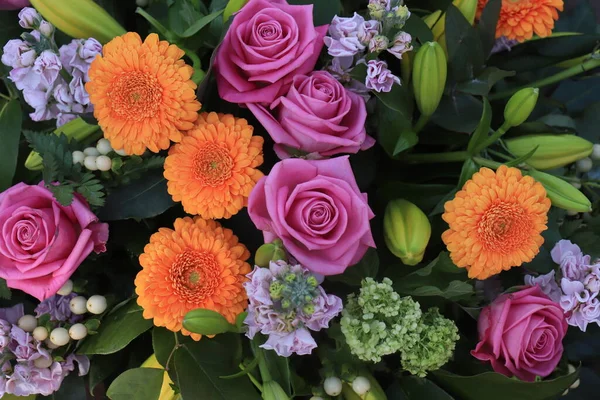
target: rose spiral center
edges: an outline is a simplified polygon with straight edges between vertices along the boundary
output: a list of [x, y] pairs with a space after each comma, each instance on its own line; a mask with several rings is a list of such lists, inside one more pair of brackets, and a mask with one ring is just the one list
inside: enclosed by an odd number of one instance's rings
[[213, 142], [206, 142], [198, 151], [194, 159], [195, 171], [195, 177], [204, 185], [216, 187], [221, 185], [232, 176], [232, 170], [234, 165], [233, 160], [226, 149]]
[[531, 229], [531, 220], [526, 211], [522, 206], [518, 204], [500, 201], [491, 205], [488, 209], [482, 216], [477, 227], [479, 238], [487, 249], [504, 253], [508, 253], [513, 249], [518, 247], [529, 237], [529, 233]]
[[219, 284], [220, 277], [218, 264], [213, 254], [206, 252], [202, 252], [191, 250], [187, 250], [177, 256], [175, 262], [171, 265], [170, 278], [174, 290], [182, 300], [189, 302], [195, 303], [212, 295]]
[[271, 41], [277, 39], [281, 36], [282, 30], [281, 25], [276, 21], [267, 21], [269, 22], [264, 22], [258, 25], [258, 33], [260, 37], [266, 40]]
[[129, 72], [124, 72], [115, 79], [112, 89], [108, 92], [109, 105], [114, 113], [123, 118], [134, 121], [139, 121], [147, 118], [156, 116], [159, 110], [159, 106], [162, 99], [162, 88], [156, 77], [150, 75], [140, 71], [131, 71]]

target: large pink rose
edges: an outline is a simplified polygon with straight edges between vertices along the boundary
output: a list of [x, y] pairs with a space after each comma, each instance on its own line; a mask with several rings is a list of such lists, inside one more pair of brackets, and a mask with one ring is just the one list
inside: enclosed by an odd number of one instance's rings
[[16, 10], [30, 5], [30, 4], [29, 0], [0, 0], [0, 10]]
[[257, 184], [250, 195], [248, 209], [251, 218], [257, 228], [263, 231], [266, 243], [279, 237], [288, 251], [303, 265], [314, 272], [326, 275], [342, 274], [347, 267], [360, 261], [369, 247], [375, 247], [369, 222], [374, 216], [368, 204], [366, 194], [361, 193], [357, 185], [347, 156], [324, 160], [286, 159], [276, 164], [268, 176], [262, 178]]
[[563, 351], [562, 341], [567, 331], [568, 326], [561, 307], [542, 292], [538, 285], [517, 292], [503, 295], [499, 297], [489, 306], [483, 309], [478, 322], [479, 337], [480, 341], [471, 353], [475, 357], [484, 361], [490, 361], [494, 371], [510, 377], [515, 376], [525, 381], [534, 381], [536, 376], [545, 377], [552, 373], [560, 361]]
[[313, 70], [324, 43], [323, 38], [329, 26], [314, 27], [312, 11], [313, 5], [290, 5], [284, 0], [250, 0], [235, 17], [217, 53], [215, 64], [219, 93], [222, 98], [232, 103], [262, 103], [269, 104], [286, 91], [296, 74], [305, 74]]
[[55, 294], [69, 278], [86, 257], [93, 251], [97, 253], [105, 251], [105, 244], [108, 239], [108, 225], [100, 223], [84, 201], [76, 197], [70, 206], [64, 207], [57, 202], [50, 191], [44, 187], [42, 182], [37, 187], [20, 183], [0, 193], [0, 277], [6, 279], [9, 287], [19, 289], [41, 300], [45, 299]]
[[365, 101], [361, 96], [348, 90], [326, 71], [316, 71], [308, 75], [296, 75], [288, 93], [271, 104], [270, 108], [273, 114], [260, 104], [248, 104], [248, 106], [276, 143], [275, 150], [281, 158], [286, 158], [290, 149], [297, 149], [307, 153], [316, 153], [323, 157], [343, 153], [354, 153], [370, 148], [375, 140], [366, 134], [365, 125], [367, 114]]

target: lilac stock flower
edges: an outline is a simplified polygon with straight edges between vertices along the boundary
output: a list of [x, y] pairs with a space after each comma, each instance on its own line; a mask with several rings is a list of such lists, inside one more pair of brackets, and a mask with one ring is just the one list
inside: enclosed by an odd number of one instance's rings
[[0, 353], [4, 351], [4, 350], [8, 345], [10, 341], [10, 333], [12, 326], [12, 324], [5, 320], [1, 319], [0, 320]]
[[43, 343], [34, 340], [31, 334], [23, 330], [17, 326], [13, 325], [10, 333], [11, 341], [8, 346], [18, 362], [34, 361], [39, 358], [43, 358], [50, 359], [50, 354], [47, 349], [44, 348]]
[[380, 52], [386, 50], [388, 47], [389, 41], [386, 36], [380, 35], [375, 35], [369, 42], [369, 52]]
[[19, 19], [19, 24], [22, 28], [27, 29], [35, 29], [40, 23], [42, 19], [40, 15], [34, 8], [30, 7], [25, 7], [20, 11], [18, 15]]
[[374, 20], [367, 20], [369, 21], [364, 21], [360, 24], [358, 28], [358, 32], [357, 36], [361, 43], [366, 45], [376, 36], [380, 34], [381, 28], [381, 22]]
[[365, 50], [365, 44], [358, 38], [359, 28], [365, 21], [363, 17], [355, 13], [353, 17], [347, 18], [339, 17], [336, 15], [333, 19], [329, 28], [329, 36], [324, 37], [324, 42], [328, 49], [328, 53], [334, 57], [351, 57]]
[[46, 396], [50, 395], [59, 389], [63, 380], [66, 375], [64, 370], [59, 362], [55, 362], [48, 368], [39, 368], [23, 364], [17, 364], [14, 369], [13, 373], [9, 376], [6, 385], [6, 393], [13, 394], [17, 396], [26, 396], [34, 394], [40, 394]]
[[584, 255], [578, 246], [567, 240], [560, 240], [551, 251], [551, 256], [554, 262], [560, 265], [562, 273], [562, 276], [572, 280], [582, 280], [587, 273], [587, 269], [589, 268], [590, 260], [590, 256]]
[[401, 31], [395, 36], [394, 40], [391, 45], [387, 50], [389, 53], [393, 54], [396, 58], [401, 59], [404, 53], [414, 50], [411, 44], [412, 40], [412, 36], [408, 33]]
[[390, 0], [369, 0], [369, 5], [375, 5], [383, 7], [385, 10], [389, 11], [390, 9]]
[[547, 296], [553, 301], [559, 303], [561, 298], [561, 291], [556, 281], [555, 276], [555, 272], [553, 269], [551, 272], [546, 274], [535, 277], [531, 275], [525, 275], [525, 284], [531, 286], [538, 285]]
[[20, 68], [29, 67], [33, 65], [37, 56], [36, 52], [32, 49], [28, 43], [20, 39], [14, 39], [8, 41], [4, 46], [1, 60], [3, 64], [12, 68]]
[[367, 76], [365, 82], [365, 86], [369, 89], [374, 90], [377, 92], [390, 92], [394, 83], [400, 84], [400, 79], [394, 75], [392, 73], [387, 67], [387, 63], [385, 61], [371, 60], [367, 64]]
[[73, 292], [68, 295], [62, 296], [57, 294], [41, 302], [35, 309], [36, 317], [38, 318], [45, 314], [49, 314], [51, 322], [52, 321], [76, 323], [82, 320], [84, 316], [73, 314], [70, 308], [70, 301], [79, 294]]
[[298, 264], [292, 266], [281, 260], [276, 262], [271, 262], [269, 268], [256, 267], [248, 276], [251, 280], [244, 284], [249, 300], [248, 314], [244, 322], [248, 327], [247, 336], [251, 339], [259, 332], [268, 336], [268, 340], [260, 347], [276, 351], [278, 355], [287, 357], [294, 353], [299, 354], [309, 354], [317, 346], [308, 329], [317, 331], [328, 326], [330, 321], [342, 311], [342, 300], [336, 296], [328, 295], [319, 285], [318, 279], [304, 267]]
[[62, 64], [58, 55], [50, 50], [44, 50], [35, 61], [33, 67], [34, 72], [41, 76], [42, 83], [48, 88], [52, 87], [57, 79], [62, 68]]
[[0, 319], [4, 320], [11, 324], [17, 324], [18, 320], [24, 315], [24, 309], [23, 304], [18, 304], [14, 306], [9, 308], [0, 308]]
[[510, 51], [513, 47], [519, 43], [517, 40], [511, 40], [507, 38], [503, 36], [495, 40], [493, 47], [490, 54], [494, 54], [499, 53], [505, 51]]

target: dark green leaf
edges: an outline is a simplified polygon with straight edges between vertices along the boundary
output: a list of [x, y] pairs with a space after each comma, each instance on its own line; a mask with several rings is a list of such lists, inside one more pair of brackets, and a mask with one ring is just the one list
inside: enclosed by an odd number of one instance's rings
[[262, 353], [264, 357], [272, 379], [278, 383], [290, 397], [292, 393], [291, 380], [291, 372], [289, 362], [289, 358], [280, 356], [275, 351], [269, 350], [264, 350]]
[[454, 188], [454, 189], [447, 193], [447, 195], [442, 198], [441, 199], [436, 205], [434, 209], [429, 213], [429, 216], [434, 216], [443, 213], [445, 209], [444, 208], [446, 202], [452, 200], [455, 196], [459, 189], [460, 188]]
[[92, 394], [97, 385], [103, 382], [119, 369], [119, 361], [123, 358], [123, 353], [114, 353], [114, 354], [103, 356], [94, 356], [91, 363], [89, 374], [89, 386], [90, 394]]
[[410, 130], [401, 131], [393, 151], [393, 157], [415, 146], [418, 142], [418, 136], [414, 131]]
[[540, 146], [536, 146], [536, 147], [526, 154], [511, 161], [505, 162], [504, 164], [509, 167], [515, 167], [522, 163], [527, 161], [530, 157], [532, 157], [539, 147]]
[[194, 35], [224, 12], [224, 9], [222, 9], [199, 19], [186, 30], [182, 33], [181, 37], [186, 38], [190, 37]]
[[176, 382], [184, 399], [196, 399], [200, 393], [203, 398], [214, 400], [260, 400], [261, 396], [253, 387], [247, 377], [236, 378], [232, 380], [218, 378], [222, 376], [231, 375], [239, 371], [239, 360], [238, 355], [241, 344], [239, 335], [231, 334], [221, 334], [212, 339], [204, 338], [197, 342], [186, 343], [175, 352], [173, 370], [175, 374]]
[[379, 196], [388, 201], [398, 198], [403, 198], [413, 203], [426, 213], [430, 212], [438, 203], [448, 195], [448, 193], [455, 189], [455, 185], [441, 184], [418, 184], [393, 181], [387, 181], [380, 189]]
[[412, 129], [412, 115], [414, 104], [408, 91], [403, 86], [395, 85], [390, 93], [379, 93], [377, 96], [379, 101], [377, 109], [378, 117], [378, 128], [379, 142], [389, 156], [392, 157], [400, 151], [413, 147], [416, 143], [417, 138]]
[[407, 21], [403, 29], [405, 32], [410, 33], [413, 38], [417, 38], [422, 44], [434, 40], [433, 34], [431, 30], [423, 20], [417, 14], [413, 13]]
[[10, 300], [12, 296], [11, 290], [8, 288], [7, 283], [5, 279], [0, 278], [0, 298]]
[[327, 279], [332, 281], [341, 282], [351, 286], [360, 286], [362, 280], [368, 277], [376, 278], [379, 267], [379, 259], [377, 251], [374, 249], [370, 248], [359, 263], [346, 269], [343, 274], [328, 276]]
[[402, 85], [394, 84], [390, 92], [374, 92], [375, 96], [386, 106], [391, 109], [408, 117], [412, 114], [412, 101], [410, 92]]
[[488, 136], [491, 126], [492, 115], [492, 111], [491, 106], [487, 98], [483, 98], [483, 111], [478, 125], [476, 129], [473, 133], [468, 145], [468, 149], [467, 149], [470, 154], [474, 154], [477, 148]]
[[142, 315], [142, 308], [137, 304], [135, 299], [132, 299], [115, 311], [106, 316], [103, 320], [98, 330], [98, 334], [87, 337], [79, 348], [77, 353], [84, 354], [99, 354], [104, 355], [114, 353], [124, 348], [134, 339], [149, 329], [153, 326], [152, 320], [144, 319]]
[[[59, 390], [51, 395], [46, 397], [41, 397], [39, 396], [35, 399], [44, 400], [42, 399], [61, 400], [82, 400], [87, 398], [86, 394], [85, 383], [84, 378], [77, 375], [77, 373], [71, 373], [64, 379], [60, 386]], [[15, 398], [19, 399], [22, 397], [17, 397]], [[24, 399], [29, 400], [28, 397]]]
[[[414, 377], [416, 376], [404, 376], [399, 379], [399, 384], [395, 387], [394, 391], [401, 390], [405, 400], [421, 400], [425, 399], [430, 400], [453, 400], [453, 398], [429, 379]], [[388, 396], [389, 400], [395, 400], [396, 398]], [[396, 397], [398, 399], [402, 399], [402, 397]]]
[[461, 82], [473, 79], [478, 76], [483, 67], [485, 58], [482, 49], [482, 45], [475, 29], [454, 5], [450, 5], [446, 12], [446, 40], [448, 49], [449, 65], [450, 72], [456, 82]]
[[482, 101], [471, 95], [464, 93], [457, 92], [450, 96], [443, 96], [439, 106], [432, 117], [432, 122], [448, 130], [456, 132], [470, 133], [474, 131], [478, 125], [483, 112], [483, 108]]
[[577, 80], [563, 80], [553, 94], [552, 99], [558, 102], [560, 102], [569, 114], [574, 114], [584, 111], [589, 105], [600, 101], [600, 91], [596, 90], [600, 82], [600, 76], [592, 76]]
[[143, 9], [139, 7], [136, 9], [136, 13], [141, 15], [143, 17], [156, 29], [159, 34], [169, 41], [174, 42], [176, 38], [175, 34], [162, 25], [159, 21]]
[[419, 296], [439, 296], [444, 298], [457, 300], [473, 294], [474, 290], [472, 284], [467, 283], [467, 270], [456, 267], [451, 260], [447, 252], [442, 252], [436, 259], [426, 266], [410, 274], [394, 280], [394, 272], [390, 278], [394, 283], [393, 285], [395, 290], [404, 295]]
[[496, 67], [488, 67], [481, 72], [475, 79], [459, 83], [456, 88], [460, 92], [472, 94], [472, 95], [487, 96], [494, 85], [499, 81], [507, 77], [515, 76], [515, 71], [506, 71], [499, 69]]
[[490, 400], [522, 399], [535, 400], [545, 400], [558, 398], [567, 388], [577, 380], [580, 371], [578, 370], [572, 374], [561, 376], [555, 379], [538, 382], [527, 382], [519, 380], [515, 378], [509, 378], [501, 374], [493, 372], [487, 372], [482, 374], [470, 376], [460, 376], [444, 370], [438, 370], [431, 373], [436, 383], [448, 392], [462, 400], [479, 400], [483, 399]]
[[174, 349], [176, 345], [175, 337], [177, 334], [165, 328], [161, 327], [154, 327], [152, 334], [152, 341], [154, 353], [156, 356], [158, 363], [166, 367], [167, 360]]
[[164, 370], [152, 368], [137, 368], [128, 370], [123, 373], [113, 381], [107, 392], [107, 396], [112, 400], [159, 400], [162, 385], [164, 376]]
[[183, 34], [195, 23], [203, 18], [204, 16], [197, 7], [198, 2], [191, 0], [175, 0], [172, 5], [169, 6], [168, 13], [168, 25], [171, 30], [180, 37], [184, 37]]
[[0, 112], [0, 193], [12, 185], [12, 180], [16, 169], [19, 150], [19, 143], [21, 132], [22, 116], [21, 106], [19, 100], [12, 100], [4, 105]]
[[541, 122], [548, 126], [560, 128], [563, 128], [568, 131], [573, 132], [577, 131], [577, 126], [575, 120], [571, 117], [567, 115], [559, 114], [548, 114], [536, 120], [539, 122]]
[[466, 182], [470, 179], [471, 179], [472, 175], [479, 170], [479, 169], [478, 165], [471, 159], [469, 159], [464, 162], [461, 172], [461, 173], [457, 187], [462, 188]]
[[99, 210], [98, 215], [101, 220], [106, 221], [110, 221], [134, 218], [150, 218], [161, 214], [175, 204], [167, 191], [166, 179], [163, 176], [163, 172], [159, 170], [149, 172], [141, 179], [135, 180], [131, 184], [120, 187], [108, 195], [104, 207]]
[[502, 0], [490, 0], [486, 4], [478, 23], [477, 30], [481, 44], [483, 54], [487, 58], [490, 54], [496, 39], [496, 28], [499, 17], [502, 4]]
[[340, 0], [329, 0], [325, 1], [317, 0], [288, 0], [289, 4], [299, 5], [303, 5], [308, 4], [313, 5], [313, 17], [315, 26], [319, 26], [327, 24], [330, 24], [332, 20], [335, 15], [341, 15], [342, 8]]

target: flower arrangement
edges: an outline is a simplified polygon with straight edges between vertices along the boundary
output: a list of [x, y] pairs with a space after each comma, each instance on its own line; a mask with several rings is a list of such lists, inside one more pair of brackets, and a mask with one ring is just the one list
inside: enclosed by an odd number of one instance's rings
[[0, 360], [0, 398], [147, 400], [386, 400], [527, 398], [535, 400], [595, 398], [600, 382], [600, 191], [600, 138], [597, 132], [600, 98], [598, 17], [587, 1], [565, 0], [326, 0], [137, 0], [133, 3], [86, 0], [0, 0]]

